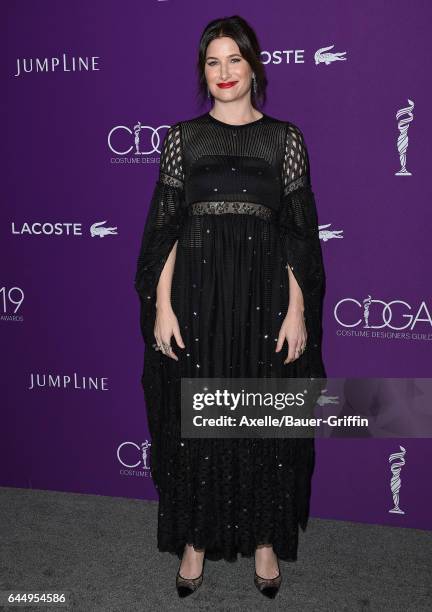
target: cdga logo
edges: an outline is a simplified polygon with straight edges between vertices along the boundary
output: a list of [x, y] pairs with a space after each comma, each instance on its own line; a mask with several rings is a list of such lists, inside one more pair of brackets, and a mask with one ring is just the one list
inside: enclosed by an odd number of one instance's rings
[[337, 322], [342, 326], [346, 328], [355, 328], [360, 326], [364, 329], [378, 329], [389, 328], [393, 330], [403, 330], [408, 329], [413, 330], [416, 325], [421, 322], [427, 324], [432, 327], [432, 318], [425, 301], [422, 301], [419, 306], [413, 307], [405, 301], [401, 300], [393, 300], [388, 302], [378, 299], [372, 299], [369, 294], [362, 302], [354, 298], [345, 298], [336, 303], [334, 310], [334, 315]]
[[[163, 130], [169, 129], [170, 125], [162, 125], [156, 128], [148, 125], [143, 125], [139, 120], [132, 130], [129, 126], [120, 125], [113, 127], [108, 134], [108, 146], [112, 153], [119, 156], [134, 155], [138, 156], [151, 155], [155, 153], [161, 154], [161, 144], [163, 140]], [[125, 142], [131, 144], [123, 149]]]
[[117, 458], [120, 463], [125, 469], [121, 469], [120, 473], [124, 475], [136, 475], [134, 474], [142, 475], [141, 470], [148, 471], [150, 470], [149, 461], [149, 451], [151, 444], [147, 439], [140, 444], [130, 441], [126, 441], [120, 444], [117, 449]]

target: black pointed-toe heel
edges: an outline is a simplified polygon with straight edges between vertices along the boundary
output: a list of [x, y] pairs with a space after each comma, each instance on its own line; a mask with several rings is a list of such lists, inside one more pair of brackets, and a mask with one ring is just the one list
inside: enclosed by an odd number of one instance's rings
[[272, 599], [275, 598], [279, 590], [281, 584], [282, 578], [279, 565], [279, 561], [278, 563], [279, 574], [274, 578], [264, 578], [258, 575], [255, 569], [254, 582], [258, 590], [265, 596]]
[[205, 557], [203, 560], [203, 566], [201, 574], [196, 578], [184, 578], [180, 573], [180, 566], [177, 573], [176, 580], [176, 586], [178, 595], [182, 598], [186, 597], [190, 595], [198, 589], [201, 585], [203, 581], [203, 577], [204, 569]]

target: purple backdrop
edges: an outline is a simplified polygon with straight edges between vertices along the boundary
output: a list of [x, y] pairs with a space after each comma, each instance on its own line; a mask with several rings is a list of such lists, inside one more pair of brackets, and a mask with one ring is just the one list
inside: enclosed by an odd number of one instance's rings
[[[418, 0], [415, 4], [342, 1], [289, 3], [273, 0], [255, 8], [246, 0], [209, 6], [199, 2], [132, 0], [123, 4], [109, 0], [62, 2], [17, 0], [2, 6], [7, 12], [3, 74], [7, 97], [2, 153], [4, 173], [0, 226], [3, 254], [1, 261], [1, 312], [3, 409], [0, 447], [1, 485], [152, 499], [157, 499], [142, 449], [149, 437], [141, 383], [143, 344], [138, 325], [139, 305], [133, 282], [140, 238], [158, 170], [160, 142], [168, 126], [206, 111], [195, 104], [195, 66], [200, 32], [211, 19], [236, 13], [246, 18], [258, 33], [269, 80], [267, 114], [299, 124], [309, 147], [312, 180], [321, 222], [332, 234], [322, 242], [327, 275], [324, 327], [324, 357], [329, 376], [429, 377], [431, 360], [430, 277], [425, 268], [431, 259], [430, 119], [426, 119], [430, 98], [430, 3]], [[431, 440], [411, 439], [318, 440], [311, 512], [312, 516], [432, 529], [430, 478]], [[406, 514], [392, 514], [389, 455], [406, 448], [399, 504]], [[408, 126], [407, 177], [398, 175], [407, 142], [400, 137]], [[363, 302], [370, 295], [369, 325], [381, 325], [380, 329], [365, 326]], [[387, 310], [392, 319], [382, 323], [383, 305], [395, 301]], [[36, 382], [47, 382], [51, 374], [51, 386], [31, 388]]]

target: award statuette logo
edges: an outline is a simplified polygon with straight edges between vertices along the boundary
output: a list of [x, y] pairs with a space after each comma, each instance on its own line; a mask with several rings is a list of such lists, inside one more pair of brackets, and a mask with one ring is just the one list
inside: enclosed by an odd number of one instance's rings
[[369, 296], [363, 300], [364, 310], [364, 319], [365, 323], [364, 327], [369, 329], [369, 311], [370, 305], [372, 301], [371, 295], [367, 295]]
[[388, 513], [405, 514], [405, 512], [399, 508], [399, 493], [401, 486], [401, 480], [400, 476], [401, 468], [405, 463], [404, 456], [407, 450], [401, 446], [400, 447], [401, 452], [394, 453], [389, 456], [389, 463], [392, 463], [391, 467], [392, 475], [390, 483], [390, 486], [393, 498], [394, 507], [388, 511], [390, 512]]
[[398, 110], [396, 114], [396, 119], [399, 119], [401, 116], [406, 115], [406, 117], [398, 121], [398, 128], [400, 133], [397, 140], [397, 148], [399, 153], [401, 168], [398, 172], [395, 173], [396, 176], [411, 176], [411, 173], [406, 168], [406, 153], [408, 146], [408, 131], [409, 125], [413, 119], [413, 115], [412, 111], [414, 107], [414, 102], [408, 99], [409, 106]]

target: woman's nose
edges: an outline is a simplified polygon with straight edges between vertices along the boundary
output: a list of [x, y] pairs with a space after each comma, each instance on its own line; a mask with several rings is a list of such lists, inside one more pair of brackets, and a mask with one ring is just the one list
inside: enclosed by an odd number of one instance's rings
[[221, 68], [221, 72], [220, 76], [221, 80], [225, 80], [229, 75], [229, 71], [227, 67], [222, 66]]

